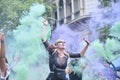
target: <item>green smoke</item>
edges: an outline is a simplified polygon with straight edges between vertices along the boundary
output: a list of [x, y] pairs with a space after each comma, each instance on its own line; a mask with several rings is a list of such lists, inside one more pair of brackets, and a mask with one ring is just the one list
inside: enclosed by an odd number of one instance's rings
[[92, 44], [92, 45], [96, 50], [99, 55], [103, 58], [109, 61], [112, 61], [120, 55], [119, 51], [120, 45], [120, 41], [119, 43], [120, 37], [120, 23], [119, 22], [117, 23], [113, 26], [111, 27], [110, 32], [110, 36], [114, 37], [112, 38], [108, 38], [106, 41], [106, 43], [102, 43], [98, 40], [94, 41]]
[[116, 22], [114, 26], [110, 29], [110, 35], [119, 39], [120, 41], [120, 22]]
[[77, 74], [77, 76], [81, 77], [83, 73], [83, 71], [87, 65], [88, 61], [85, 57], [80, 57], [82, 58], [72, 59], [71, 59], [70, 63], [68, 65], [69, 68]]
[[[120, 57], [120, 48], [119, 50], [120, 46], [120, 22], [118, 22], [113, 26], [111, 27], [109, 32], [110, 32], [109, 36], [106, 40], [105, 43], [100, 42], [99, 40], [95, 40], [95, 41], [91, 43], [91, 46], [88, 46], [93, 49], [93, 53], [91, 53], [91, 55], [87, 58], [90, 58], [92, 55], [93, 59], [92, 58], [88, 60], [90, 61], [89, 62], [83, 73], [83, 80], [96, 80], [106, 78], [110, 79], [111, 78], [113, 80], [114, 78], [113, 74], [115, 74], [110, 70], [108, 68], [108, 72], [107, 69], [100, 60], [107, 60], [111, 62], [117, 58]], [[105, 69], [106, 70], [106, 74], [104, 71], [101, 70]], [[96, 53], [98, 54], [93, 54]], [[93, 57], [94, 56], [96, 57]]]
[[[17, 61], [14, 65], [14, 67], [12, 67], [15, 73], [14, 78], [16, 80], [44, 80], [46, 76], [48, 73], [48, 67], [47, 62], [48, 56], [46, 51], [43, 45], [41, 40], [43, 25], [44, 20], [45, 20], [42, 16], [45, 12], [45, 6], [42, 4], [33, 4], [30, 8], [28, 12], [24, 13], [24, 14], [20, 19], [20, 25], [18, 25], [17, 29], [13, 31], [15, 40], [14, 44], [15, 44], [14, 46], [16, 53], [14, 53], [15, 56], [17, 52]], [[48, 41], [50, 39], [51, 29], [50, 25], [48, 23], [46, 31], [46, 37]]]

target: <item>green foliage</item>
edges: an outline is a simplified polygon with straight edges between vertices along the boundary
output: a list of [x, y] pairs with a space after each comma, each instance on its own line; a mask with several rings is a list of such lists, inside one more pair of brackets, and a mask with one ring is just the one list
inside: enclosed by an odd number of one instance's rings
[[50, 1], [46, 1], [45, 4], [46, 8], [46, 12], [45, 16], [50, 17], [51, 17], [53, 13], [56, 9], [56, 0], [48, 0]]
[[19, 23], [19, 19], [21, 15], [22, 15], [24, 11], [27, 11], [30, 6], [34, 3], [43, 3], [43, 0], [0, 0], [0, 29], [3, 29], [5, 31], [14, 29], [16, 26], [17, 28], [17, 26]]
[[109, 31], [110, 27], [106, 27], [100, 30], [99, 31], [100, 35], [99, 33], [99, 39], [101, 42], [105, 42], [108, 37], [109, 37], [109, 33], [111, 33]]
[[103, 7], [107, 7], [111, 6], [111, 2], [117, 2], [119, 0], [111, 0], [113, 1], [109, 0], [99, 0], [101, 4]]
[[107, 7], [105, 6], [110, 6], [110, 0], [99, 0], [102, 6]]

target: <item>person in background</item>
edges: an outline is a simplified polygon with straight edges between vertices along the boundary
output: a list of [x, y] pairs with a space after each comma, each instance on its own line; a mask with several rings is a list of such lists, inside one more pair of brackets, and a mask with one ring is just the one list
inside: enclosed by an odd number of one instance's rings
[[8, 78], [10, 71], [8, 67], [7, 58], [6, 60], [5, 53], [5, 44], [4, 37], [4, 33], [0, 33], [0, 41], [1, 45], [0, 50], [0, 80], [8, 80]]
[[67, 72], [69, 75], [69, 80], [82, 80], [82, 74], [84, 70], [87, 65], [86, 61], [84, 57], [80, 58], [71, 59], [67, 67]]

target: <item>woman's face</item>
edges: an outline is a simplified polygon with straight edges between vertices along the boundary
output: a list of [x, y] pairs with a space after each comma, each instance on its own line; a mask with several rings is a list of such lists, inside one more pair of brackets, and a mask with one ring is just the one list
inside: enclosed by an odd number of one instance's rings
[[58, 42], [57, 45], [57, 47], [61, 49], [65, 49], [66, 48], [65, 43], [66, 42]]

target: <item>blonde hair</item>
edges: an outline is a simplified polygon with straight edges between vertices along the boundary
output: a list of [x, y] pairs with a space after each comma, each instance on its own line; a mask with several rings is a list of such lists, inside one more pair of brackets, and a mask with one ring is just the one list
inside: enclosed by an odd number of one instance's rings
[[55, 43], [56, 46], [58, 43], [64, 42], [64, 43], [66, 42], [62, 39], [58, 39]]

